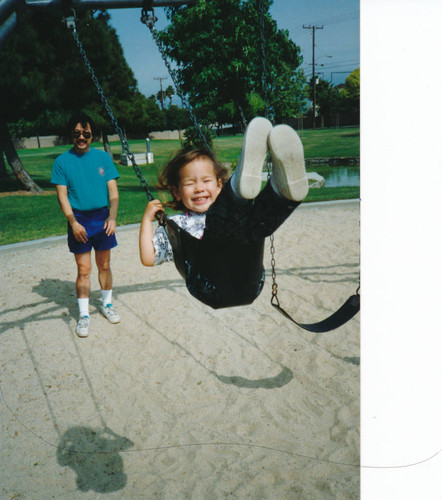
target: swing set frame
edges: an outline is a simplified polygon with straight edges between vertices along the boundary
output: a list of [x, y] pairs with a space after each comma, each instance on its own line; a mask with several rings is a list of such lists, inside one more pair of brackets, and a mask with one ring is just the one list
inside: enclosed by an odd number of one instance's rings
[[135, 8], [171, 7], [175, 7], [194, 4], [196, 0], [0, 0], [0, 49], [4, 42], [13, 31], [22, 18], [26, 17], [31, 11], [46, 9], [60, 10], [66, 14], [72, 10], [105, 10]]

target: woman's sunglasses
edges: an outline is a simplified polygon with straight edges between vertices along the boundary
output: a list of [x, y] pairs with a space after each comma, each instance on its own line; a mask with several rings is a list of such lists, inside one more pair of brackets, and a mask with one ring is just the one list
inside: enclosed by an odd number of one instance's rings
[[79, 138], [82, 136], [86, 139], [92, 138], [91, 137], [91, 133], [86, 131], [84, 132], [74, 131], [72, 135], [73, 135], [73, 137], [78, 139]]

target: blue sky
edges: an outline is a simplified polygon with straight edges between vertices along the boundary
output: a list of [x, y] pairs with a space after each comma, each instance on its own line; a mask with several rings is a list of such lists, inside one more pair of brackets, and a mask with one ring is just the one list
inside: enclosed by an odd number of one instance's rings
[[[304, 69], [307, 75], [312, 74], [312, 30], [303, 29], [303, 25], [308, 26], [323, 26], [323, 29], [316, 30], [315, 43], [315, 53], [316, 71], [323, 78], [336, 84], [343, 83], [347, 75], [360, 65], [359, 22], [359, 0], [275, 0], [271, 10], [272, 15], [280, 29], [287, 29], [292, 40], [300, 46], [304, 61]], [[160, 90], [159, 83], [154, 77], [168, 77], [167, 71], [146, 27], [140, 21], [140, 9], [123, 9], [119, 10], [110, 10], [112, 26], [117, 30], [127, 62], [134, 72], [141, 92], [148, 96]], [[158, 18], [157, 29], [163, 29], [167, 23], [163, 8], [156, 8], [155, 13]], [[172, 84], [170, 77], [162, 82], [164, 86]]]

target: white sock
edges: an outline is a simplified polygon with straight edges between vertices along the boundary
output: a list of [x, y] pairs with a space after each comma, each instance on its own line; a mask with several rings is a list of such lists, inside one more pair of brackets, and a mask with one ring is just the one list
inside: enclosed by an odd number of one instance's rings
[[89, 316], [89, 298], [78, 298], [78, 303], [80, 314], [80, 316]]
[[103, 306], [108, 306], [106, 305], [112, 304], [112, 290], [101, 290], [102, 298], [102, 302]]

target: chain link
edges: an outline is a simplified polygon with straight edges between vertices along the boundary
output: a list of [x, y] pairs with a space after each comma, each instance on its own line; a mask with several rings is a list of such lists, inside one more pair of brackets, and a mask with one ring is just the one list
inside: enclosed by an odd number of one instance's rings
[[97, 78], [90, 62], [80, 40], [79, 39], [75, 24], [75, 10], [74, 12], [74, 17], [70, 17], [66, 19], [66, 25], [71, 29], [74, 40], [83, 59], [85, 65], [90, 75], [102, 102], [112, 122], [113, 126], [119, 137], [124, 151], [132, 164], [132, 166], [140, 182], [146, 193], [147, 199], [151, 202], [154, 198], [151, 192], [148, 184], [144, 178], [132, 152], [130, 151], [128, 143], [109, 104], [109, 103]]
[[278, 306], [280, 305], [278, 297], [278, 285], [276, 279], [276, 271], [275, 250], [274, 241], [274, 237], [273, 233], [270, 237], [270, 248], [271, 256], [272, 278], [272, 288], [271, 303], [274, 304], [275, 302]]
[[194, 127], [200, 139], [208, 151], [212, 151], [194, 113], [193, 109], [183, 91], [179, 82], [177, 71], [172, 68], [166, 53], [166, 50], [155, 27], [156, 18], [155, 18], [153, 9], [151, 9], [152, 14], [149, 14], [148, 9], [143, 9], [142, 12], [141, 20], [149, 29], [155, 42], [157, 47], [174, 85], [177, 94], [188, 112]]
[[[267, 72], [266, 62], [265, 39], [264, 7], [263, 0], [259, 0], [258, 4], [260, 19], [261, 56], [262, 62], [262, 73], [261, 77], [265, 110], [265, 117], [269, 119], [268, 93]], [[275, 257], [276, 251], [274, 243], [274, 233], [269, 237], [270, 241], [271, 265], [272, 271], [272, 290], [271, 303], [280, 306], [280, 303], [278, 297], [278, 285], [276, 279], [276, 261]], [[271, 161], [267, 161], [267, 182], [270, 182], [271, 172]]]
[[263, 0], [259, 0], [260, 27], [261, 50], [262, 70], [261, 78], [263, 94], [264, 106], [264, 111], [265, 117], [269, 119], [268, 93], [267, 76], [266, 60], [265, 41], [265, 32], [264, 13], [264, 9]]

